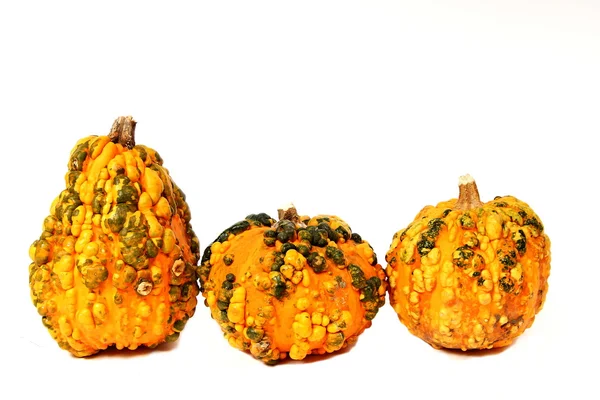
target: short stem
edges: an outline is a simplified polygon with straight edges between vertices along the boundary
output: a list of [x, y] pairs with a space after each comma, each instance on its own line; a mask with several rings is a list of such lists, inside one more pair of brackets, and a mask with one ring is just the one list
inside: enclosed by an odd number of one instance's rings
[[480, 198], [477, 186], [475, 181], [469, 174], [459, 177], [459, 196], [455, 206], [454, 207], [455, 210], [462, 210], [464, 211], [480, 207], [484, 204], [480, 199]]
[[135, 131], [136, 123], [131, 116], [124, 117], [122, 116], [117, 118], [114, 122], [110, 132], [108, 135], [112, 142], [119, 143], [126, 148], [131, 149], [135, 146]]
[[289, 204], [289, 205], [284, 207], [280, 209], [278, 209], [278, 218], [280, 221], [283, 220], [288, 220], [292, 222], [297, 223], [299, 222], [300, 218], [295, 207], [294, 208], [293, 204]]

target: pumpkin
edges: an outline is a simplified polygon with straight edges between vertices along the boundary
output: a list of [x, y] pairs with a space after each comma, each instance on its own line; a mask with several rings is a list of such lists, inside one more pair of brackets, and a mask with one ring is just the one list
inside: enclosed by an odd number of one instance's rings
[[411, 333], [434, 347], [465, 350], [497, 348], [509, 345], [530, 326], [543, 306], [547, 292], [550, 269], [550, 242], [540, 219], [526, 203], [512, 196], [499, 196], [484, 204], [480, 199], [476, 183], [469, 174], [459, 178], [459, 197], [423, 208], [406, 228], [396, 232], [386, 256], [390, 301], [400, 320]]
[[311, 354], [333, 353], [355, 342], [360, 334], [370, 326], [379, 309], [385, 302], [386, 291], [385, 274], [370, 244], [352, 231], [346, 222], [335, 215], [299, 216], [295, 208], [291, 206], [280, 210], [277, 221], [264, 213], [252, 214], [225, 230], [205, 250], [198, 271], [202, 295], [213, 319], [217, 321], [230, 346], [250, 353], [253, 357], [268, 364], [274, 364], [283, 359], [301, 360]]
[[90, 135], [79, 140], [71, 151], [65, 178], [66, 186], [52, 203], [49, 215], [44, 219], [41, 236], [30, 246], [29, 282], [31, 298], [45, 326], [60, 347], [79, 357], [88, 356], [110, 347], [135, 349], [141, 346], [154, 347], [162, 343], [176, 340], [189, 318], [193, 316], [199, 291], [195, 268], [199, 259], [199, 242], [190, 224], [191, 214], [184, 194], [172, 179], [156, 150], [135, 143], [134, 134], [136, 123], [131, 117], [119, 117], [108, 135]]

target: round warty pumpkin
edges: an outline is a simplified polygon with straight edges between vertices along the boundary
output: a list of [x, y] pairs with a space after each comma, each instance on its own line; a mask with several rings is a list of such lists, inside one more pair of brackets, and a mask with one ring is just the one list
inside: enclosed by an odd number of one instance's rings
[[436, 348], [471, 350], [508, 346], [532, 324], [536, 316], [543, 306], [548, 289], [548, 280], [550, 272], [550, 242], [539, 217], [528, 204], [512, 196], [499, 196], [486, 203], [481, 202], [475, 180], [466, 174], [459, 180], [459, 197], [423, 208], [409, 225], [395, 234], [386, 256], [390, 301], [400, 320], [410, 332]]
[[384, 304], [386, 292], [385, 275], [370, 244], [352, 231], [346, 222], [335, 215], [299, 216], [293, 206], [279, 211], [279, 219], [275, 220], [263, 213], [250, 215], [222, 232], [204, 253], [198, 271], [202, 294], [213, 318], [217, 321], [225, 337], [233, 347], [248, 352], [255, 358], [271, 365], [287, 357], [300, 361], [311, 354], [333, 353], [356, 341], [359, 335], [370, 326], [380, 307]]

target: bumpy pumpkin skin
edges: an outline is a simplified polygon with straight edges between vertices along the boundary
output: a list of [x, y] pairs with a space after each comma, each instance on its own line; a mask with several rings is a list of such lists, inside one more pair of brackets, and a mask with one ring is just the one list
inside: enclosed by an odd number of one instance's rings
[[354, 342], [363, 331], [370, 326], [378, 310], [385, 302], [386, 289], [385, 274], [370, 244], [351, 232], [347, 224], [336, 216], [320, 215], [312, 218], [302, 217], [295, 223], [284, 219], [277, 222], [264, 213], [249, 216], [226, 230], [206, 249], [198, 270], [202, 293], [214, 319], [218, 322], [226, 338], [233, 347], [249, 352], [253, 357], [269, 364], [274, 364], [287, 357], [300, 361], [310, 354], [333, 353]]
[[[29, 277], [31, 298], [45, 325], [60, 347], [79, 357], [88, 356], [110, 347], [135, 349], [140, 346], [154, 347], [161, 343], [176, 340], [189, 318], [193, 316], [199, 291], [195, 270], [199, 256], [199, 242], [190, 224], [191, 215], [184, 194], [173, 181], [156, 151], [143, 145], [133, 146], [133, 142], [121, 144], [118, 137], [90, 135], [78, 141], [72, 150], [66, 175], [66, 187], [51, 205], [50, 214], [43, 222], [43, 233], [30, 247]], [[135, 122], [128, 120], [130, 129]]]
[[492, 202], [480, 203], [475, 185], [476, 207], [457, 207], [457, 198], [434, 205], [424, 207], [406, 228], [396, 233], [386, 255], [390, 300], [402, 323], [415, 335], [436, 348], [472, 350], [507, 346], [526, 329], [531, 326], [537, 313], [542, 309], [548, 288], [547, 282], [550, 271], [550, 240], [544, 232], [541, 220], [527, 204], [512, 196], [496, 197]]

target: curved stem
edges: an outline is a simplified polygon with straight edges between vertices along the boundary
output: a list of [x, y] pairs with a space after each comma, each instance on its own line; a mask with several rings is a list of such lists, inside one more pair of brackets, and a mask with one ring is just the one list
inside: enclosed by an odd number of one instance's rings
[[134, 138], [136, 123], [130, 115], [125, 117], [121, 116], [116, 119], [113, 124], [108, 136], [114, 143], [119, 143], [128, 149], [132, 149], [135, 145], [135, 136]]
[[468, 210], [480, 207], [484, 204], [480, 199], [480, 198], [477, 186], [475, 181], [469, 174], [459, 177], [459, 196], [457, 202], [454, 207], [455, 210]]

